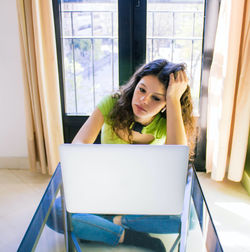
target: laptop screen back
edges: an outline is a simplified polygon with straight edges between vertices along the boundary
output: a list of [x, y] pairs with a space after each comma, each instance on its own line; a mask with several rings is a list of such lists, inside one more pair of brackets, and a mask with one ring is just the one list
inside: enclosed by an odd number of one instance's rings
[[188, 147], [180, 145], [136, 145], [86, 144], [64, 144], [60, 146], [60, 153], [62, 174], [65, 196], [66, 207], [68, 212], [75, 213], [114, 214], [129, 214], [170, 215], [181, 214], [183, 207], [184, 194], [188, 165]]

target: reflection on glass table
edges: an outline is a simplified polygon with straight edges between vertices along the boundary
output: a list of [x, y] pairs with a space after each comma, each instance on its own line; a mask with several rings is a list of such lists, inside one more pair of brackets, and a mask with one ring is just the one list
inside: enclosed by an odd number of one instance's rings
[[[141, 252], [152, 251], [137, 247], [122, 245], [114, 247], [94, 242], [82, 242], [74, 236], [74, 232], [70, 232], [70, 215], [66, 213], [64, 203], [64, 197], [62, 184], [61, 169], [59, 164], [45, 192], [28, 228], [17, 251], [49, 251], [53, 252], [70, 251], [84, 251], [89, 252], [100, 251]], [[184, 207], [181, 219], [180, 233], [162, 234], [150, 234], [150, 236], [159, 238], [163, 243], [167, 251], [181, 251], [203, 252], [201, 251], [218, 252], [223, 251], [219, 240], [209, 211], [194, 168], [190, 164], [185, 192]], [[57, 214], [52, 211], [55, 199], [61, 197], [63, 209], [63, 214], [60, 218], [63, 225], [64, 232], [61, 234], [51, 229], [46, 224], [49, 216]]]

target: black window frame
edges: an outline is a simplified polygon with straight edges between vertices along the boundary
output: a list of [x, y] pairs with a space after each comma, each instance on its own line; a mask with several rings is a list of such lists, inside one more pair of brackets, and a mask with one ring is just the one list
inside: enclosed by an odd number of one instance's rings
[[[139, 65], [145, 63], [146, 59], [146, 26], [147, 4], [147, 0], [118, 0], [118, 25], [119, 29], [118, 33], [119, 55], [119, 85], [123, 85], [132, 75]], [[204, 24], [202, 50], [202, 63], [200, 89], [200, 96], [199, 105], [200, 115], [198, 119], [199, 122], [200, 134], [199, 140], [196, 146], [196, 154], [194, 162], [197, 171], [205, 171], [206, 145], [206, 133], [207, 123], [206, 119], [207, 115], [207, 105], [208, 81], [212, 60], [214, 44], [220, 5], [220, 0], [204, 0]], [[61, 105], [63, 129], [64, 139], [65, 143], [70, 143], [73, 139], [75, 135], [81, 127], [87, 121], [88, 116], [78, 116], [66, 115], [65, 109], [63, 79], [63, 67], [62, 50], [63, 50], [61, 38], [60, 4], [61, 0], [52, 0], [54, 16], [55, 30], [58, 61], [58, 70], [60, 87]], [[99, 135], [95, 143], [100, 143], [100, 133]]]

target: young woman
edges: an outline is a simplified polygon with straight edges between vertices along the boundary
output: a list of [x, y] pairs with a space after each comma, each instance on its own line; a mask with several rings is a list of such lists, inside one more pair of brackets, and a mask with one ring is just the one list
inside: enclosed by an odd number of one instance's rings
[[[195, 122], [192, 113], [192, 104], [190, 90], [184, 64], [175, 64], [163, 59], [158, 59], [142, 66], [137, 70], [127, 84], [122, 87], [119, 92], [104, 98], [97, 106], [92, 114], [81, 128], [71, 143], [93, 144], [101, 129], [101, 143], [110, 144], [172, 144], [189, 145], [191, 157], [194, 148], [195, 130]], [[136, 215], [110, 216], [103, 216], [87, 214], [72, 214], [72, 224], [75, 235], [80, 239], [103, 242], [114, 246], [120, 243], [133, 245], [148, 248], [154, 251], [165, 251], [164, 246], [160, 239], [154, 238], [148, 235], [148, 233], [178, 233], [180, 225], [180, 216], [140, 216]], [[48, 221], [48, 225], [60, 232], [63, 232], [62, 225], [56, 228], [53, 223], [51, 214]], [[60, 199], [57, 199], [54, 207], [57, 213], [61, 213]]]

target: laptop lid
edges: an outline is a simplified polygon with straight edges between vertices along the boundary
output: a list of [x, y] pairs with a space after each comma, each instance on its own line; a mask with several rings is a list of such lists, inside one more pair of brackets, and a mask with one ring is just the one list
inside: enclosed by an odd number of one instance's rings
[[60, 146], [60, 154], [63, 184], [64, 188], [66, 207], [67, 211], [73, 213], [116, 214], [129, 214], [170, 215], [181, 214], [183, 207], [184, 195], [188, 165], [189, 147], [180, 145], [159, 145], [93, 144], [64, 144]]

